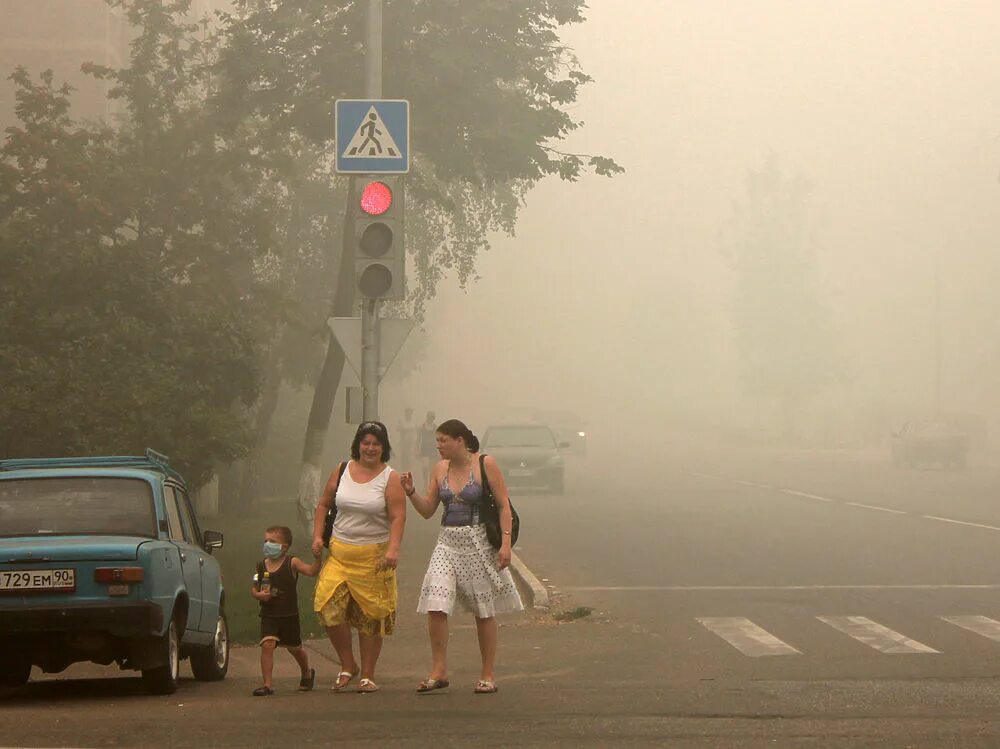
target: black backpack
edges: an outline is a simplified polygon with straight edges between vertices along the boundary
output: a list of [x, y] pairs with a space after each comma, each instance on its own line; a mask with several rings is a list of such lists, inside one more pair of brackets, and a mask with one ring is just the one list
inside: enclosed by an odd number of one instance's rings
[[324, 524], [322, 539], [324, 547], [329, 547], [333, 528], [337, 512], [336, 501], [336, 493], [339, 488], [340, 481], [347, 466], [347, 461], [343, 461], [340, 465], [338, 469], [333, 502], [331, 506], [327, 511]]

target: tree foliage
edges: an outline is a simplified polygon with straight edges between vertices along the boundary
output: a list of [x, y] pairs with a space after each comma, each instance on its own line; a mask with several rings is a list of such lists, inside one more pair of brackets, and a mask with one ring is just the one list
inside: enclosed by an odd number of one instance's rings
[[[189, 18], [190, 0], [107, 0], [125, 12], [134, 30], [129, 61], [121, 70], [86, 64], [85, 71], [109, 83], [117, 116], [107, 124], [80, 123], [70, 116], [71, 93], [46, 74], [37, 81], [22, 69], [13, 76], [21, 125], [9, 130], [0, 157], [0, 307], [4, 332], [0, 347], [0, 375], [8, 417], [0, 428], [0, 452], [8, 455], [135, 451], [150, 445], [172, 454], [195, 482], [208, 476], [213, 465], [245, 454], [255, 437], [249, 433], [262, 370], [298, 385], [316, 380], [341, 258], [345, 181], [333, 174], [333, 102], [362, 94], [364, 4], [355, 0], [236, 0], [215, 26]], [[385, 96], [412, 100], [414, 166], [407, 180], [407, 244], [411, 255], [408, 312], [418, 316], [446, 273], [453, 269], [463, 283], [475, 276], [475, 262], [494, 232], [511, 233], [528, 190], [547, 175], [573, 181], [589, 170], [607, 176], [621, 169], [608, 157], [561, 152], [557, 144], [581, 124], [568, 111], [588, 78], [559, 37], [560, 27], [582, 21], [583, 0], [466, 3], [455, 0], [385, 0]]]
[[774, 157], [761, 168], [749, 171], [745, 203], [738, 208], [731, 226], [729, 252], [737, 275], [732, 313], [747, 392], [778, 401], [786, 410], [791, 409], [839, 378], [841, 374], [832, 327], [832, 320], [820, 286], [816, 250], [815, 224], [810, 205], [808, 184], [803, 178], [785, 175]]
[[185, 30], [170, 22], [170, 7], [150, 2], [149, 11], [166, 13], [145, 26], [133, 44], [132, 65], [124, 71], [93, 70], [116, 81], [115, 94], [125, 105], [117, 126], [83, 125], [70, 118], [70, 89], [56, 88], [49, 72], [36, 84], [24, 69], [14, 73], [20, 127], [9, 128], [2, 152], [0, 191], [0, 287], [3, 327], [0, 366], [7, 415], [0, 427], [0, 451], [7, 455], [130, 452], [153, 446], [169, 453], [195, 484], [208, 477], [215, 461], [227, 462], [245, 451], [249, 440], [245, 411], [256, 396], [258, 357], [255, 334], [257, 298], [253, 288], [261, 243], [240, 210], [225, 154], [215, 154], [196, 116], [196, 55], [181, 42]]

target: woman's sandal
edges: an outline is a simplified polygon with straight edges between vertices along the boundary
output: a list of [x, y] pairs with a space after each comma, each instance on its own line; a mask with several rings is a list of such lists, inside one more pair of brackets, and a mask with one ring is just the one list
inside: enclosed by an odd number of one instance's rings
[[427, 693], [436, 690], [447, 688], [451, 683], [446, 679], [427, 678], [418, 685], [417, 690], [418, 693]]
[[490, 694], [498, 692], [498, 687], [494, 682], [486, 680], [479, 680], [474, 690], [474, 693], [479, 694]]
[[273, 689], [267, 686], [262, 686], [257, 688], [253, 692], [253, 696], [269, 696], [274, 694]]
[[346, 689], [355, 676], [357, 676], [360, 670], [354, 672], [342, 671], [338, 673], [335, 683], [331, 690], [335, 692], [340, 692]]
[[375, 682], [367, 678], [362, 678], [359, 683], [357, 690], [358, 693], [371, 693], [376, 692], [380, 689]]

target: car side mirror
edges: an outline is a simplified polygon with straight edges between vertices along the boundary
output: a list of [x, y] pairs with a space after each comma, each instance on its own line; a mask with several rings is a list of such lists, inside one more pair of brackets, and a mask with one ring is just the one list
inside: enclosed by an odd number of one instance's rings
[[213, 549], [222, 548], [224, 544], [224, 537], [221, 532], [210, 530], [205, 530], [203, 533], [203, 542], [204, 548], [210, 552]]
[[557, 446], [561, 449], [569, 449], [572, 445], [568, 442], [559, 442]]

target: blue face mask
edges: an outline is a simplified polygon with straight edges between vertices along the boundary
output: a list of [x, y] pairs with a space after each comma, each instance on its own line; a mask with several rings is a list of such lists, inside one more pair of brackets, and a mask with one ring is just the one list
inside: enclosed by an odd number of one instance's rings
[[283, 545], [275, 542], [267, 541], [263, 544], [263, 554], [265, 558], [272, 559], [280, 558], [283, 552]]

